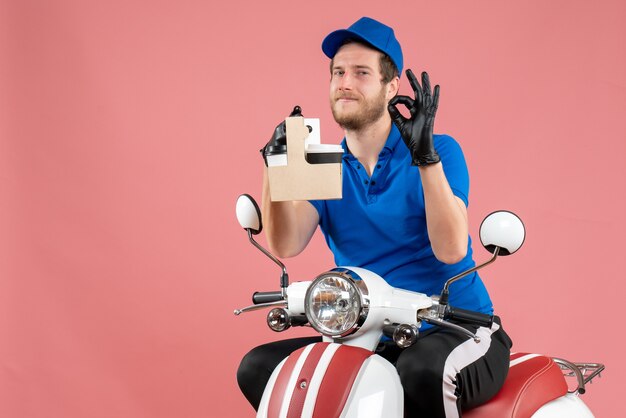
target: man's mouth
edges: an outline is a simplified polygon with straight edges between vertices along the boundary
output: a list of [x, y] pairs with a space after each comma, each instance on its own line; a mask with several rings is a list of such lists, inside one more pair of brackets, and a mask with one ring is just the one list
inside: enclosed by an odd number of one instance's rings
[[335, 99], [335, 102], [354, 102], [358, 100], [358, 98], [354, 97], [346, 96], [342, 96]]

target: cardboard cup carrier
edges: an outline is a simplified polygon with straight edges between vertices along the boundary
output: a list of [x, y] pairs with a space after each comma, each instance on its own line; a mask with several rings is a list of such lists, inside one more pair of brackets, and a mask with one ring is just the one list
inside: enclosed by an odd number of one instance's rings
[[[319, 119], [306, 119], [302, 117], [287, 117], [286, 122], [286, 137], [287, 147], [285, 154], [268, 156], [268, 173], [271, 201], [340, 199], [342, 195], [342, 166], [341, 161], [344, 149], [339, 145], [320, 144], [320, 126]], [[306, 125], [313, 127], [310, 134]]]

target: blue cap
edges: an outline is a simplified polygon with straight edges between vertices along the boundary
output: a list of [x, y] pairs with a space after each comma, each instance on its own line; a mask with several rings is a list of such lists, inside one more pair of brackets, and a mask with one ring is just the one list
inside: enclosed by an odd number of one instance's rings
[[369, 17], [362, 17], [348, 28], [335, 31], [326, 36], [322, 43], [322, 50], [329, 58], [333, 58], [346, 39], [353, 39], [362, 41], [376, 49], [388, 55], [397, 67], [400, 75], [403, 68], [403, 56], [401, 47], [395, 36], [393, 29]]

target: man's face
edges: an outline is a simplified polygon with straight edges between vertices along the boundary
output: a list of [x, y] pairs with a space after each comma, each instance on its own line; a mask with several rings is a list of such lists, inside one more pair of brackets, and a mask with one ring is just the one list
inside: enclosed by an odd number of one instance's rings
[[387, 103], [395, 93], [389, 84], [381, 83], [382, 75], [380, 71], [380, 62], [381, 52], [358, 43], [350, 43], [341, 47], [334, 57], [331, 70], [330, 97], [331, 110], [336, 121], [342, 128], [350, 130], [359, 130], [387, 115]]

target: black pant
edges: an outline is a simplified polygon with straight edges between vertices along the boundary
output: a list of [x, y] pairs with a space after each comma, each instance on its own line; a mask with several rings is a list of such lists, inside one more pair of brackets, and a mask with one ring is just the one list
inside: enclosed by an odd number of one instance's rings
[[[383, 357], [396, 366], [404, 389], [405, 401], [405, 416], [452, 417], [461, 416], [461, 409], [469, 409], [484, 403], [497, 393], [504, 381], [508, 372], [510, 351], [512, 342], [501, 326], [497, 316], [491, 329], [483, 327], [463, 326], [482, 337], [479, 344], [460, 333], [445, 329], [435, 328], [422, 333], [414, 345], [406, 349], [400, 349], [392, 341], [379, 344], [377, 354]], [[258, 409], [265, 386], [273, 370], [284, 358], [297, 349], [309, 344], [321, 341], [321, 337], [310, 337], [278, 341], [262, 345], [251, 350], [242, 360], [237, 375], [239, 385], [243, 393], [254, 408]]]

